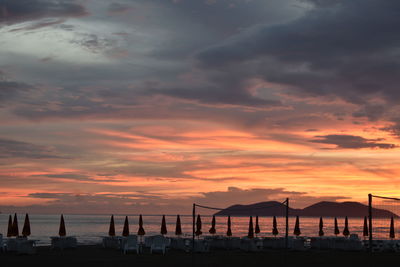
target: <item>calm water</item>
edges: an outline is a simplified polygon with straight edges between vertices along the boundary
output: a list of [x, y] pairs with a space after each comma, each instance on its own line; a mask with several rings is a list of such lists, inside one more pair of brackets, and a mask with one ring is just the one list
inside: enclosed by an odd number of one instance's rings
[[[93, 244], [101, 242], [101, 237], [107, 235], [109, 226], [110, 219], [110, 215], [64, 215], [66, 225], [67, 235], [77, 236], [79, 244]], [[32, 234], [31, 238], [40, 240], [38, 245], [48, 245], [50, 242], [49, 236], [57, 236], [59, 227], [60, 215], [38, 215], [30, 214], [31, 230]], [[302, 217], [300, 220], [300, 227], [303, 236], [316, 236], [318, 232], [319, 218], [310, 218]], [[162, 215], [152, 215], [150, 216], [143, 216], [144, 226], [147, 235], [159, 234]], [[247, 235], [249, 221], [248, 217], [231, 217], [233, 235], [241, 237]], [[389, 231], [390, 219], [380, 219], [374, 221], [374, 235], [378, 238], [387, 239]], [[259, 221], [261, 232], [260, 236], [272, 236], [271, 232], [272, 228], [272, 217], [260, 217]], [[349, 218], [349, 228], [351, 233], [357, 233], [361, 238], [363, 227], [363, 219], [359, 218]], [[190, 236], [192, 229], [192, 216], [181, 216], [182, 229], [185, 236]], [[217, 224], [216, 226], [217, 234], [225, 235], [226, 231], [227, 217], [216, 217]], [[324, 230], [326, 236], [333, 236], [334, 218], [324, 218]], [[176, 216], [166, 216], [168, 235], [173, 236], [175, 229]], [[0, 214], [0, 232], [5, 236], [7, 232], [8, 220], [8, 214]], [[131, 234], [135, 234], [138, 229], [138, 216], [128, 216]], [[122, 230], [125, 216], [114, 216], [117, 235], [122, 233]], [[202, 229], [203, 233], [208, 233], [211, 221], [211, 216], [202, 216], [202, 221], [203, 225]], [[279, 236], [284, 236], [285, 226], [285, 218], [277, 217]], [[24, 219], [24, 215], [18, 215], [19, 231], [22, 231]], [[290, 235], [292, 235], [293, 229], [295, 222], [295, 218], [290, 218], [289, 223]], [[343, 230], [344, 222], [344, 218], [338, 218], [339, 230]], [[398, 224], [396, 220], [396, 236], [400, 238]]]

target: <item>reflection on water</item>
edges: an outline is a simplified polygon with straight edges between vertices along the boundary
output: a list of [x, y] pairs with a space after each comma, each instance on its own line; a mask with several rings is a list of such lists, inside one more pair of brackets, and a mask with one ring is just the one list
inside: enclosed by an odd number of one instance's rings
[[[66, 225], [67, 235], [76, 236], [80, 244], [91, 244], [100, 242], [102, 236], [108, 235], [110, 215], [64, 215]], [[30, 215], [31, 229], [32, 234], [31, 238], [40, 240], [39, 244], [44, 245], [48, 245], [50, 241], [49, 237], [57, 235], [58, 231], [60, 215]], [[302, 217], [300, 220], [301, 231], [303, 236], [316, 236], [318, 233], [319, 218], [310, 218]], [[160, 233], [162, 215], [143, 216], [145, 230], [147, 235], [152, 235]], [[231, 217], [232, 223], [232, 231], [234, 236], [243, 236], [247, 235], [249, 221], [248, 217]], [[390, 218], [374, 220], [374, 237], [383, 239], [387, 239], [389, 235]], [[260, 217], [259, 221], [261, 232], [260, 236], [272, 236], [272, 217]], [[363, 229], [363, 218], [349, 218], [349, 225], [350, 233], [358, 234], [361, 238]], [[181, 216], [182, 230], [185, 236], [191, 236], [192, 226], [192, 216]], [[227, 216], [216, 217], [216, 226], [217, 234], [225, 235], [227, 228], [226, 229]], [[334, 226], [334, 218], [324, 218], [324, 231], [326, 236], [333, 236]], [[168, 235], [173, 236], [175, 231], [176, 216], [168, 216], [167, 214], [166, 219], [167, 223]], [[7, 232], [8, 218], [8, 214], [0, 214], [0, 232], [5, 236]], [[139, 216], [129, 216], [130, 230], [132, 234], [136, 234], [138, 227], [138, 220]], [[117, 235], [122, 233], [122, 230], [125, 216], [114, 216]], [[202, 230], [204, 234], [208, 233], [210, 227], [212, 216], [202, 216], [203, 227]], [[281, 217], [277, 217], [279, 236], [284, 236], [285, 228], [285, 218]], [[291, 217], [289, 221], [289, 234], [292, 235], [295, 219]], [[20, 214], [18, 217], [20, 231], [22, 230], [24, 215]], [[344, 218], [338, 218], [339, 230], [343, 230], [344, 222]], [[398, 229], [396, 224], [396, 233], [398, 233]]]

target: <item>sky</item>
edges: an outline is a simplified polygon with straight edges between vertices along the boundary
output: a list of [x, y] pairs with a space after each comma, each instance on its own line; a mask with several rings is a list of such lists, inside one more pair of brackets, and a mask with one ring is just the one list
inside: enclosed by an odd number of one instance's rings
[[400, 0], [70, 0], [1, 0], [0, 9], [0, 211], [42, 213], [190, 213], [192, 203], [221, 207], [290, 198], [292, 207], [301, 208], [319, 201], [367, 201], [367, 193], [398, 197], [400, 193], [400, 106]]

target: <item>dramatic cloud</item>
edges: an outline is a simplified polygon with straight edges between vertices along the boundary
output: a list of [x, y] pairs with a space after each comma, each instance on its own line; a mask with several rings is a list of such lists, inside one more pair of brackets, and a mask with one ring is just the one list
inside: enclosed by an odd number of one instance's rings
[[400, 95], [398, 90], [400, 65], [398, 48], [400, 31], [397, 26], [400, 22], [398, 14], [400, 7], [400, 3], [395, 0], [385, 1], [384, 5], [380, 0], [358, 0], [354, 1], [329, 1], [329, 5], [323, 1], [311, 1], [316, 5], [302, 17], [291, 22], [275, 25], [259, 25], [251, 27], [239, 34], [212, 46], [198, 53], [197, 58], [202, 67], [222, 70], [234, 67], [253, 70], [244, 79], [251, 77], [262, 77], [267, 81], [288, 86], [314, 96], [335, 95], [357, 104], [363, 103], [376, 96], [383, 97], [388, 103], [397, 103]]
[[385, 139], [366, 139], [360, 136], [348, 135], [326, 135], [324, 136], [314, 136], [319, 139], [312, 140], [310, 141], [315, 143], [332, 144], [337, 146], [337, 148], [354, 149], [367, 148], [371, 148], [392, 149], [396, 147], [396, 144], [384, 143], [380, 143]]
[[11, 24], [18, 23], [26, 21], [36, 20], [44, 18], [60, 18], [77, 17], [82, 16], [87, 14], [84, 7], [72, 0], [73, 1], [60, 0], [62, 1], [46, 0], [20, 0], [16, 1], [12, 0], [3, 0], [0, 4], [0, 23]]
[[21, 158], [40, 159], [63, 158], [55, 152], [53, 148], [45, 146], [24, 142], [8, 139], [0, 138], [0, 158]]

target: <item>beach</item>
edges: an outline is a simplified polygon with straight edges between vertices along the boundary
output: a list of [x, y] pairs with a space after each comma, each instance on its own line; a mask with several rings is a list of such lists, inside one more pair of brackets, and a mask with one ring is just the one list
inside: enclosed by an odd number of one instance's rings
[[152, 266], [385, 266], [400, 262], [400, 254], [385, 252], [371, 254], [367, 252], [323, 251], [317, 251], [313, 250], [298, 252], [299, 251], [269, 250], [258, 252], [228, 251], [215, 251], [199, 254], [200, 253], [193, 254], [175, 250], [169, 250], [165, 255], [155, 254], [151, 254], [146, 251], [142, 254], [137, 255], [133, 253], [125, 255], [119, 250], [105, 249], [99, 245], [83, 245], [75, 249], [61, 250], [51, 250], [49, 246], [38, 247], [35, 255], [18, 255], [11, 253], [0, 253], [1, 264], [6, 267], [9, 264], [13, 266], [55, 266], [59, 267], [68, 266], [141, 266], [145, 267]]

